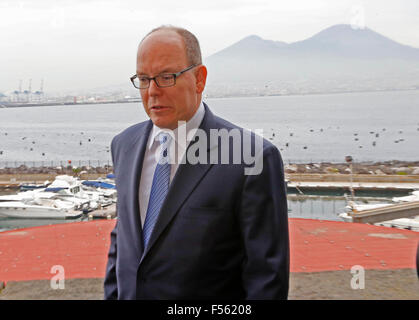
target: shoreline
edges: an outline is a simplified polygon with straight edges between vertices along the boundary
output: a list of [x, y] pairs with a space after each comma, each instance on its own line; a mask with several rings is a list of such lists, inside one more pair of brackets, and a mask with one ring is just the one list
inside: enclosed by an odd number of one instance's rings
[[132, 103], [141, 102], [141, 99], [136, 99], [134, 100], [126, 100], [106, 101], [84, 102], [57, 102], [35, 103], [14, 103], [10, 104], [6, 103], [0, 103], [0, 108], [13, 108], [34, 107], [55, 106], [79, 105], [89, 105], [106, 104], [127, 103]]
[[[341, 94], [364, 93], [379, 93], [384, 92], [415, 91], [419, 91], [419, 86], [418, 88], [382, 89], [372, 89], [343, 91], [319, 91], [295, 93], [289, 93], [285, 94], [277, 93], [262, 95], [252, 94], [254, 95], [232, 95], [220, 96], [214, 95], [205, 99], [214, 99], [237, 98], [281, 97], [297, 96], [318, 95]], [[99, 101], [91, 102], [56, 102], [34, 103], [5, 103], [7, 102], [0, 103], [0, 108], [32, 107], [51, 106], [74, 105], [81, 105], [104, 104], [125, 103], [129, 103], [142, 102], [140, 98], [134, 98], [131, 100]]]
[[[376, 194], [386, 192], [393, 192], [407, 194], [412, 191], [419, 190], [419, 161], [414, 162], [393, 160], [384, 162], [362, 162], [352, 164], [352, 175], [348, 163], [331, 163], [327, 162], [319, 163], [292, 164], [284, 165], [284, 175], [289, 192], [303, 192], [340, 193], [353, 187], [356, 192]], [[94, 180], [105, 177], [113, 172], [113, 167], [109, 165], [94, 167], [85, 166], [79, 167], [69, 165], [65, 167], [53, 167], [49, 166], [39, 167], [29, 167], [22, 165], [16, 168], [0, 168], [0, 191], [11, 192], [20, 188], [22, 184], [41, 184], [54, 181], [57, 175], [67, 175], [77, 177], [83, 180]]]
[[[394, 175], [402, 177], [409, 176], [417, 176], [419, 179], [419, 161], [408, 161], [390, 160], [392, 161], [360, 162], [352, 163], [352, 173], [355, 177], [357, 175], [376, 176], [385, 176]], [[25, 165], [21, 165], [17, 167], [12, 167], [0, 168], [0, 177], [0, 181], [4, 181], [1, 176], [20, 175], [31, 175], [46, 174], [51, 175], [66, 174], [70, 175], [93, 174], [107, 174], [113, 172], [113, 165], [95, 166], [75, 166], [71, 165], [63, 166], [39, 166], [29, 167]], [[313, 174], [350, 176], [351, 170], [347, 163], [338, 163], [328, 162], [308, 163], [292, 163], [288, 164], [284, 163], [284, 173], [298, 175]]]

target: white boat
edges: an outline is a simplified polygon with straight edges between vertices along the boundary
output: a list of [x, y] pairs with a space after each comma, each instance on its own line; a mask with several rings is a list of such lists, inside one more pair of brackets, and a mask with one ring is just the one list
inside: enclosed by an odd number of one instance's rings
[[63, 219], [76, 218], [81, 216], [84, 212], [74, 210], [74, 204], [70, 202], [63, 201], [58, 199], [54, 200], [47, 200], [49, 201], [45, 200], [34, 202], [30, 202], [26, 203], [17, 201], [5, 202], [0, 202], [0, 217], [7, 218], [20, 218], [41, 219], [46, 218]]
[[[410, 195], [402, 197], [393, 197], [391, 203], [362, 204], [357, 204], [352, 201], [348, 201], [348, 205], [345, 207], [347, 211], [339, 214], [340, 218], [347, 222], [352, 222], [352, 216], [348, 214], [351, 212], [358, 212], [366, 210], [384, 207], [398, 203], [408, 202], [419, 201], [419, 190], [415, 190]], [[374, 225], [381, 226], [392, 227], [402, 229], [406, 229], [410, 230], [419, 231], [419, 216], [416, 216], [408, 218], [403, 218], [385, 221], [374, 223]]]
[[0, 217], [33, 219], [48, 218], [56, 219], [67, 218], [75, 218], [80, 216], [84, 213], [109, 205], [116, 202], [116, 189], [105, 189], [89, 187], [84, 187], [81, 181], [76, 178], [66, 175], [56, 176], [54, 181], [46, 188], [32, 190], [24, 192], [20, 192], [15, 195], [10, 195], [0, 196]]
[[404, 202], [419, 201], [419, 190], [417, 190], [410, 193], [412, 194], [407, 196], [401, 197], [393, 197], [392, 200], [394, 202]]
[[414, 216], [416, 217], [408, 218], [403, 218], [386, 221], [375, 223], [375, 225], [382, 226], [397, 228], [402, 229], [406, 229], [415, 231], [419, 231], [419, 216]]
[[341, 213], [339, 214], [339, 218], [340, 216], [344, 221], [348, 222], [352, 222], [352, 218], [349, 214], [350, 212], [354, 212], [354, 213], [362, 211], [367, 210], [384, 207], [387, 206], [391, 205], [393, 203], [388, 203], [368, 204], [358, 204], [353, 201], [348, 201], [348, 205], [345, 207], [346, 211], [347, 212]]
[[46, 188], [40, 189], [36, 189], [24, 192], [20, 192], [16, 195], [8, 195], [0, 197], [0, 217], [14, 218], [35, 219], [49, 218], [54, 219], [62, 219], [75, 218], [79, 217], [83, 214], [83, 210], [88, 208], [91, 200], [87, 195], [83, 194], [80, 181], [70, 176], [57, 176], [53, 183]]
[[0, 203], [3, 202], [8, 201], [6, 202], [13, 201], [27, 201], [32, 200], [36, 198], [40, 198], [49, 199], [53, 198], [57, 196], [55, 193], [49, 192], [45, 192], [44, 189], [35, 189], [37, 190], [33, 190], [22, 192], [17, 193], [19, 194], [10, 195], [6, 195], [0, 196]]

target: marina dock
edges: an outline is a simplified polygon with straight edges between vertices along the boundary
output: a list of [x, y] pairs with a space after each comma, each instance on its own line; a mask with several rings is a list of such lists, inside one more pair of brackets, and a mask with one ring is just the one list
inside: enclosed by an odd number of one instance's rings
[[112, 205], [100, 208], [88, 213], [88, 216], [89, 220], [98, 219], [112, 219], [116, 217], [116, 203], [112, 204]]
[[4, 181], [0, 181], [0, 190], [16, 189], [20, 188], [21, 183]]
[[305, 192], [323, 192], [350, 193], [351, 186], [355, 192], [377, 193], [386, 192], [408, 193], [419, 189], [419, 176], [413, 175], [371, 175], [361, 174], [353, 175], [352, 180], [350, 175], [336, 174], [287, 174], [288, 182], [287, 186], [289, 190], [297, 192], [301, 194]]
[[[381, 191], [385, 190], [390, 191], [403, 191], [407, 192], [419, 189], [419, 183], [407, 183], [403, 182], [401, 183], [395, 182], [391, 183], [375, 182], [356, 182], [352, 184], [352, 188], [356, 191]], [[320, 181], [301, 181], [299, 182], [288, 182], [288, 188], [293, 188], [301, 190], [326, 190], [343, 189], [350, 190], [351, 186], [350, 182], [332, 181], [328, 182]]]
[[410, 217], [419, 216], [419, 201], [412, 201], [414, 202], [401, 203], [393, 204], [383, 207], [359, 211], [360, 212], [355, 211], [348, 213], [352, 218], [353, 222], [362, 223], [374, 223], [391, 220]]
[[[350, 175], [344, 174], [286, 174], [287, 186], [289, 190], [301, 193], [312, 191], [341, 191], [348, 192], [351, 186], [356, 191], [384, 191], [408, 193], [408, 192], [419, 189], [419, 175], [374, 175], [360, 174], [354, 175], [352, 184], [350, 180]], [[46, 180], [53, 181], [57, 174], [4, 174], [0, 176], [0, 190], [5, 189], [18, 189], [22, 183], [44, 183]], [[79, 179], [96, 179], [104, 175], [102, 174], [82, 174]]]

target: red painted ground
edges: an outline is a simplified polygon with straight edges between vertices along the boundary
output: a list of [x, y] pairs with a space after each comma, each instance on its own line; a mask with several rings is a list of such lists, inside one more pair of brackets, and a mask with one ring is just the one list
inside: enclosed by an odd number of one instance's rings
[[[355, 265], [360, 265], [367, 269], [385, 269], [416, 268], [415, 262], [417, 246], [419, 236], [419, 232], [360, 224], [304, 219], [289, 219], [290, 231], [291, 259], [291, 272], [311, 272], [341, 270], [348, 270]], [[65, 278], [104, 278], [107, 256], [110, 239], [109, 235], [115, 224], [114, 220], [95, 221], [70, 223], [15, 230], [0, 233], [0, 281], [47, 279], [52, 279], [51, 267], [55, 265], [63, 265], [65, 272]]]

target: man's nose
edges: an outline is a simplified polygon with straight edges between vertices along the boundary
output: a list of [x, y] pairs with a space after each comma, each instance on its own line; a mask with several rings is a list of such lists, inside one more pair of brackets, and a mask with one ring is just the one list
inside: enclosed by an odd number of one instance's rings
[[151, 79], [150, 82], [148, 90], [150, 96], [152, 96], [159, 95], [161, 92], [161, 88], [159, 88], [157, 84], [155, 79]]

